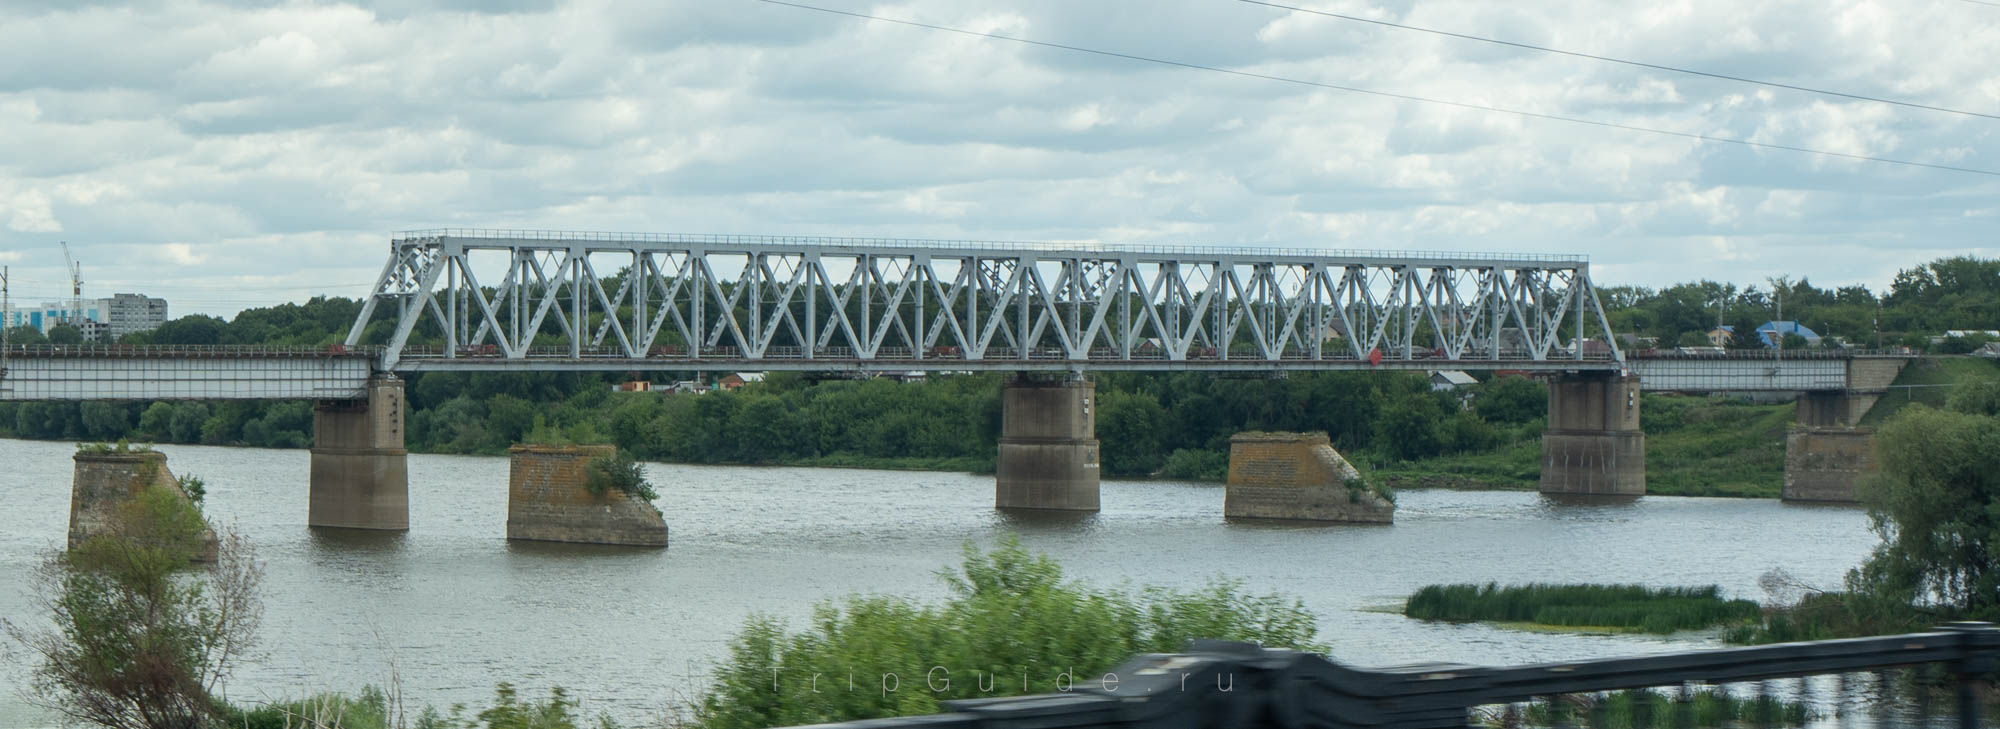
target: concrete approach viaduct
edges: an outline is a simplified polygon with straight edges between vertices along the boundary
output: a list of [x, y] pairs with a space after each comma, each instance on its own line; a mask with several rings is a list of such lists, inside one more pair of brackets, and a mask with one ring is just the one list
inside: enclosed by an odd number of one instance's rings
[[[1808, 436], [1793, 435], [1808, 494], [1829, 498], [1865, 464], [1866, 433], [1852, 427], [1904, 360], [1827, 354], [1631, 358], [1619, 349], [1581, 256], [1229, 248], [1135, 247], [905, 240], [447, 230], [400, 234], [344, 345], [323, 349], [218, 347], [14, 347], [0, 361], [0, 400], [310, 399], [316, 402], [309, 523], [315, 526], [400, 530], [408, 528], [402, 373], [445, 371], [813, 371], [820, 372], [999, 371], [1040, 374], [1007, 385], [995, 491], [997, 507], [1095, 511], [1098, 506], [1098, 451], [1089, 371], [1511, 370], [1552, 375], [1540, 488], [1546, 493], [1632, 495], [1644, 493], [1644, 438], [1639, 426], [1639, 389], [1692, 392], [1803, 392], [1799, 411]], [[387, 344], [361, 345], [364, 335], [379, 330]]]

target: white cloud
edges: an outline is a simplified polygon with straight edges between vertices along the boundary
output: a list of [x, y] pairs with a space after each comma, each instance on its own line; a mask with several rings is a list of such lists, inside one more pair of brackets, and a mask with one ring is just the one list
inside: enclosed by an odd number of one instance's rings
[[8, 228], [13, 231], [31, 233], [48, 233], [61, 232], [64, 228], [54, 215], [49, 196], [40, 190], [27, 190], [15, 194], [5, 203], [4, 214], [8, 221]]
[[[0, 6], [0, 250], [42, 249], [67, 238], [104, 288], [261, 286], [175, 311], [216, 311], [346, 286], [378, 269], [389, 230], [447, 225], [1570, 252], [1591, 253], [1601, 283], [1661, 284], [1736, 270], [1875, 284], [1939, 251], [1996, 254], [1992, 179], [1454, 108], [1057, 50], [733, 0], [641, 6], [604, 0], [527, 0], [501, 5], [438, 0], [310, 5], [190, 2]], [[2000, 170], [2000, 131], [1985, 120], [1541, 54], [1244, 4], [1198, 0], [1020, 0], [1001, 10], [975, 0], [820, 0], [830, 7], [1334, 84], [1782, 145]], [[1987, 112], [2000, 111], [2000, 83], [1985, 60], [2000, 43], [2000, 12], [1961, 3], [1680, 0], [1625, 6], [1575, 0], [1506, 5], [1474, 0], [1303, 0], [1314, 8], [1583, 51]], [[22, 278], [61, 279], [39, 254]]]

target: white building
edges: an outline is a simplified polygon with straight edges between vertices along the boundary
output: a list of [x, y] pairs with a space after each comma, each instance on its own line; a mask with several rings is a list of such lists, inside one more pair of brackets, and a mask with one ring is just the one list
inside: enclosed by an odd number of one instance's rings
[[1464, 371], [1439, 370], [1430, 372], [1430, 382], [1433, 391], [1447, 391], [1477, 385], [1478, 380]]
[[95, 300], [100, 302], [99, 310], [105, 313], [103, 321], [105, 336], [112, 341], [127, 334], [150, 331], [164, 324], [168, 318], [167, 300], [138, 294], [120, 293], [110, 298]]
[[79, 328], [87, 339], [100, 339], [111, 341], [126, 334], [153, 330], [167, 321], [167, 302], [163, 299], [136, 294], [117, 294], [109, 298], [83, 299], [75, 302], [67, 301], [44, 302], [37, 306], [21, 307], [10, 306], [0, 313], [0, 325], [10, 328], [26, 326], [45, 334], [58, 325], [68, 324]]

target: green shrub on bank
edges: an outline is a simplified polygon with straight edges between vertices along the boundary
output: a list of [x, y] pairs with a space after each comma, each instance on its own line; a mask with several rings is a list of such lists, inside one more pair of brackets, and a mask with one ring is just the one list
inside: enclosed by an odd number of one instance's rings
[[695, 708], [695, 723], [709, 729], [751, 729], [937, 712], [944, 700], [1049, 692], [1103, 681], [1104, 672], [1141, 652], [1179, 652], [1194, 637], [1255, 641], [1268, 645], [1324, 652], [1316, 637], [1316, 620], [1296, 599], [1246, 593], [1238, 583], [1221, 580], [1194, 591], [1149, 588], [1133, 591], [1095, 587], [1064, 579], [1061, 568], [1046, 556], [1031, 554], [1013, 538], [985, 554], [968, 545], [960, 570], [942, 575], [951, 595], [935, 604], [892, 596], [857, 596], [818, 606], [810, 623], [796, 632], [768, 617], [753, 617], [735, 638], [710, 687]]
[[622, 450], [616, 450], [612, 453], [592, 459], [588, 465], [585, 486], [590, 493], [600, 496], [612, 490], [620, 491], [630, 496], [650, 502], [659, 498], [657, 491], [645, 478], [640, 464]]
[[232, 729], [294, 729], [300, 727], [338, 727], [342, 729], [390, 729], [390, 711], [386, 694], [374, 687], [366, 687], [357, 695], [352, 696], [336, 693], [324, 693], [297, 700], [259, 705], [248, 708], [231, 706], [222, 711], [223, 725]]
[[1202, 449], [1183, 449], [1175, 450], [1168, 455], [1160, 472], [1161, 476], [1174, 479], [1209, 481], [1223, 481], [1227, 479], [1228, 465], [1228, 456], [1226, 452]]
[[1755, 601], [1723, 599], [1719, 587], [1651, 588], [1639, 585], [1572, 585], [1538, 584], [1502, 587], [1495, 583], [1426, 586], [1406, 600], [1404, 615], [1422, 620], [1521, 622], [1552, 626], [1617, 628], [1655, 633], [1666, 633], [1756, 620], [1762, 613]]
[[1925, 631], [1942, 620], [1938, 615], [1923, 613], [1905, 602], [1866, 593], [1826, 592], [1806, 595], [1795, 604], [1769, 609], [1761, 623], [1736, 627], [1724, 632], [1725, 642], [1741, 644], [1762, 644], [1820, 640]]
[[579, 703], [560, 687], [552, 688], [546, 700], [521, 699], [512, 683], [498, 684], [493, 705], [473, 713], [465, 704], [454, 705], [447, 714], [427, 707], [410, 717], [379, 688], [366, 687], [357, 695], [326, 693], [299, 700], [266, 704], [248, 708], [226, 707], [221, 714], [228, 729], [454, 729], [617, 729], [617, 723], [603, 715], [590, 722], [581, 715]]

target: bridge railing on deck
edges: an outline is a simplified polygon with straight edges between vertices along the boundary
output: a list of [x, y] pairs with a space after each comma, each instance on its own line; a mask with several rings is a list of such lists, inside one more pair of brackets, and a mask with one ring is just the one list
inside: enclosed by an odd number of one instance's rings
[[282, 357], [288, 358], [376, 356], [381, 347], [255, 345], [111, 344], [81, 344], [59, 345], [41, 344], [37, 345], [8, 345], [4, 351], [9, 357], [55, 358], [71, 357], [84, 358], [124, 358], [147, 357], [198, 358]]
[[1226, 643], [1198, 643], [1190, 654], [1142, 655], [1102, 676], [1075, 676], [1071, 692], [1006, 698], [947, 701], [953, 713], [819, 725], [847, 729], [1130, 727], [1185, 729], [1239, 727], [1410, 729], [1557, 727], [1652, 728], [1826, 726], [1980, 727], [1981, 704], [1996, 700], [1991, 680], [2000, 663], [2000, 630], [1984, 623], [1958, 623], [1934, 632], [1499, 668], [1435, 664], [1368, 670], [1348, 668], [1311, 654]]
[[1834, 349], [1788, 349], [1781, 353], [1774, 350], [1759, 350], [1753, 349], [1714, 351], [1692, 351], [1684, 352], [1668, 348], [1630, 349], [1629, 356], [1636, 359], [1747, 360], [1801, 360], [1852, 359], [1858, 357], [1913, 357], [1918, 356], [1906, 351], [1892, 350]]

